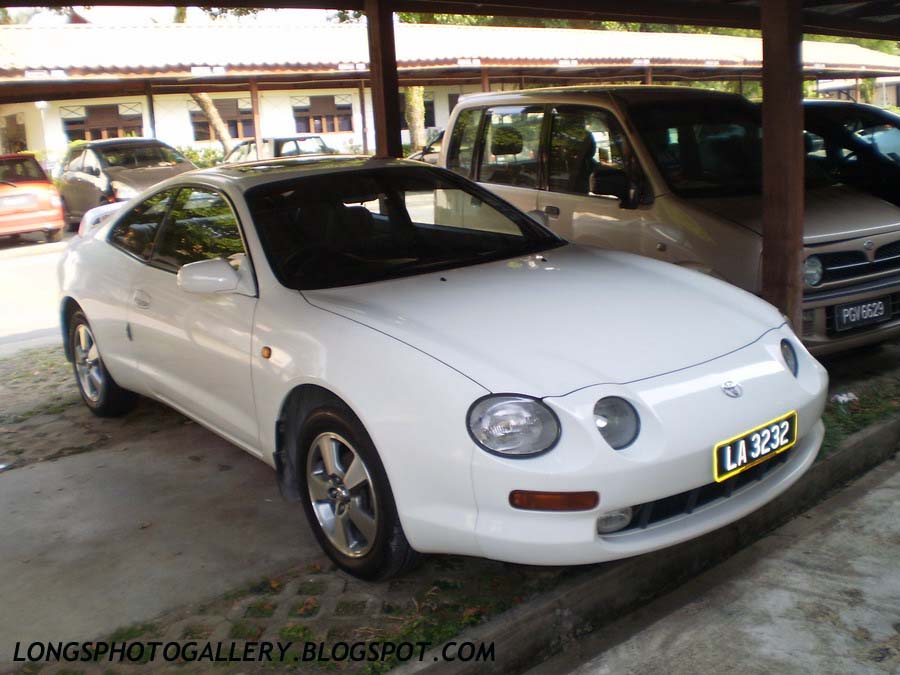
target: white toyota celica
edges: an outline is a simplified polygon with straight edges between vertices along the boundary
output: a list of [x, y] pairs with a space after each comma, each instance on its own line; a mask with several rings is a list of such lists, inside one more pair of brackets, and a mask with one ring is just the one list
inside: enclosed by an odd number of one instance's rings
[[774, 498], [802, 476], [821, 447], [827, 376], [771, 305], [713, 278], [646, 258], [570, 245], [497, 197], [451, 173], [415, 162], [328, 158], [314, 161], [274, 160], [187, 173], [157, 185], [70, 246], [60, 266], [64, 341], [85, 403], [100, 416], [125, 414], [140, 395], [158, 398], [274, 467], [284, 497], [301, 502], [320, 544], [341, 568], [366, 579], [388, 578], [410, 567], [420, 552], [464, 554], [530, 564], [578, 564], [621, 558], [669, 546], [734, 521]]

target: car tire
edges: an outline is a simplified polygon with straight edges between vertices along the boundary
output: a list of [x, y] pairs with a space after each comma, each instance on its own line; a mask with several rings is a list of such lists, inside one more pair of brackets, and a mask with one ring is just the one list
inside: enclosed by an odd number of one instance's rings
[[68, 337], [75, 379], [84, 402], [93, 413], [100, 417], [114, 417], [123, 415], [133, 409], [138, 399], [138, 395], [119, 386], [105, 367], [92, 331], [86, 317], [82, 311], [78, 310], [72, 314], [69, 323]]
[[[339, 568], [352, 575], [368, 581], [381, 581], [401, 575], [414, 567], [421, 557], [409, 544], [403, 531], [387, 476], [374, 444], [356, 415], [345, 405], [336, 402], [312, 411], [302, 423], [302, 428], [288, 437], [295, 439], [298, 478], [301, 498], [308, 521], [321, 547]], [[295, 425], [289, 422], [289, 434]]]
[[77, 231], [80, 221], [73, 222], [68, 206], [64, 198], [61, 198], [61, 205], [63, 216], [63, 221], [65, 224], [65, 230], [69, 232]]
[[57, 229], [48, 231], [45, 236], [45, 241], [48, 243], [58, 242], [62, 240], [63, 234], [62, 229]]

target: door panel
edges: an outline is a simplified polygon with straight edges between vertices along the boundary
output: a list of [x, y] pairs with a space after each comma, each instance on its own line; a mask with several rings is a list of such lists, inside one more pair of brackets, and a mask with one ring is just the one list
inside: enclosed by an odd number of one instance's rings
[[244, 444], [256, 448], [258, 435], [250, 372], [250, 346], [256, 298], [233, 294], [193, 294], [184, 292], [177, 286], [176, 273], [144, 265], [135, 280], [131, 312], [133, 337], [141, 373], [154, 395], [188, 411]]
[[[150, 261], [136, 277], [132, 295], [132, 329], [140, 370], [155, 395], [189, 412], [249, 449], [255, 450], [258, 445], [258, 432], [251, 380], [251, 338], [256, 301], [252, 270], [246, 255], [237, 220], [227, 200], [212, 189], [181, 188], [175, 197], [157, 236]], [[187, 293], [178, 286], [176, 273], [183, 265], [211, 258], [227, 259], [243, 277], [242, 291], [218, 294]]]
[[635, 209], [623, 208], [619, 199], [590, 194], [592, 172], [599, 169], [616, 172], [632, 177], [639, 169], [625, 134], [612, 113], [601, 108], [581, 106], [559, 106], [553, 110], [550, 125], [547, 190], [540, 193], [537, 208], [547, 214], [550, 228], [565, 238], [581, 244], [631, 252], [669, 261], [669, 239], [664, 229], [657, 225], [653, 206], [642, 206]]

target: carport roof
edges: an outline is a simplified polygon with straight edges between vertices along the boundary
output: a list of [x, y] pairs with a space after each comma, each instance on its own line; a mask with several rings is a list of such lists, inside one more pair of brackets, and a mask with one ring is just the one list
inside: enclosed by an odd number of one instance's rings
[[[368, 71], [368, 49], [365, 24], [338, 24], [323, 26], [194, 25], [182, 24], [109, 28], [91, 24], [48, 27], [24, 26], [0, 26], [0, 81], [90, 79], [133, 75], [142, 77], [243, 75], [270, 72], [341, 73]], [[576, 74], [579, 69], [653, 67], [655, 75], [700, 68], [758, 74], [762, 61], [761, 41], [757, 38], [683, 33], [650, 33], [562, 29], [396, 24], [397, 61], [401, 70], [430, 72], [466, 68], [551, 68]], [[870, 76], [900, 74], [900, 58], [851, 44], [805, 41], [803, 47], [804, 68], [809, 76], [837, 77], [864, 73]]]

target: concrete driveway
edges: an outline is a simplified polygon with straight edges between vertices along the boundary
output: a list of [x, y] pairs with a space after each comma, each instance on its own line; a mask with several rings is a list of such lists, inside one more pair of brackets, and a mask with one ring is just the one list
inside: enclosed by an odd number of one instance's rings
[[135, 440], [50, 462], [42, 462], [0, 474], [0, 649], [0, 662], [10, 661], [15, 641], [88, 639], [106, 635], [123, 626], [149, 620], [177, 607], [205, 602], [237, 587], [293, 565], [322, 559], [300, 509], [281, 500], [270, 468], [195, 424], [183, 424]]

